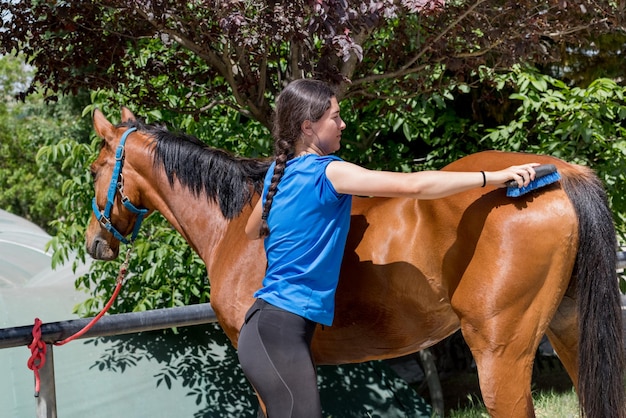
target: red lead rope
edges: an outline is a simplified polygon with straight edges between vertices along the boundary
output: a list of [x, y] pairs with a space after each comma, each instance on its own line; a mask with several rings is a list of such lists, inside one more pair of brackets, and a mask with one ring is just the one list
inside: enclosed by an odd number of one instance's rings
[[47, 347], [45, 342], [41, 340], [41, 327], [42, 323], [39, 318], [35, 318], [35, 323], [32, 331], [33, 341], [27, 346], [31, 351], [31, 355], [27, 363], [28, 368], [34, 371], [35, 379], [35, 397], [39, 396], [40, 386], [40, 378], [39, 369], [43, 367], [45, 363]]
[[[42, 322], [39, 318], [35, 318], [35, 320], [32, 332], [33, 340], [28, 346], [31, 351], [31, 355], [27, 363], [28, 368], [34, 371], [35, 379], [35, 397], [39, 397], [40, 387], [40, 374], [39, 370], [45, 365], [45, 361], [47, 349], [47, 345], [42, 339], [42, 335], [41, 330]], [[91, 320], [87, 325], [77, 332], [69, 337], [61, 341], [54, 342], [54, 345], [61, 346], [80, 337], [92, 328], [95, 324], [109, 309], [120, 292], [122, 284], [128, 268], [131, 246], [129, 246], [125, 259], [120, 268], [116, 281], [116, 286], [112, 295], [107, 303], [100, 313]]]

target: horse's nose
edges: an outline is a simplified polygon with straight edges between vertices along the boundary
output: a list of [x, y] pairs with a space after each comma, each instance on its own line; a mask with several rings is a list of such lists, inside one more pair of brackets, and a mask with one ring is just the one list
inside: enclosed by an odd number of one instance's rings
[[113, 247], [103, 238], [99, 235], [97, 235], [91, 240], [87, 240], [86, 245], [86, 249], [88, 253], [93, 259], [98, 260], [109, 261], [117, 258], [119, 251], [119, 247], [117, 246]]

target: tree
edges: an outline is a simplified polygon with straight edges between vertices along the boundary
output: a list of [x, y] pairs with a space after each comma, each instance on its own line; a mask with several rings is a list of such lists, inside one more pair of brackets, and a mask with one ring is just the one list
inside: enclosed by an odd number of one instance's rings
[[[524, 59], [538, 63], [558, 60], [567, 45], [581, 46], [588, 44], [591, 37], [623, 27], [624, 5], [608, 1], [575, 0], [543, 1], [451, 1], [443, 5], [443, 0], [389, 0], [354, 2], [343, 0], [300, 0], [289, 2], [238, 0], [234, 1], [212, 0], [181, 2], [170, 0], [142, 1], [42, 1], [18, 2], [3, 0], [2, 28], [0, 32], [0, 54], [19, 49], [36, 68], [35, 79], [50, 98], [59, 93], [75, 93], [82, 88], [124, 90], [129, 99], [149, 104], [156, 109], [173, 109], [199, 116], [211, 110], [216, 103], [226, 103], [266, 126], [270, 125], [272, 97], [291, 79], [314, 76], [336, 84], [339, 98], [359, 97], [364, 100], [401, 95], [406, 97], [435, 88], [449, 75], [466, 82], [479, 65], [502, 69]], [[163, 101], [158, 94], [164, 89], [170, 89], [179, 98], [173, 103]], [[433, 80], [431, 75], [440, 68], [447, 69]]]
[[76, 143], [88, 140], [91, 127], [86, 123], [77, 121], [76, 114], [86, 103], [84, 95], [64, 98], [54, 105], [46, 106], [41, 95], [32, 95], [23, 103], [13, 99], [14, 93], [28, 84], [33, 71], [25, 66], [23, 60], [9, 55], [0, 57], [0, 97], [4, 98], [0, 103], [0, 208], [26, 218], [39, 225], [53, 235], [57, 229], [48, 223], [54, 219], [63, 218], [56, 205], [61, 201], [61, 184], [83, 167], [73, 167], [55, 154], [53, 159], [42, 159], [40, 153], [41, 148], [51, 144], [58, 144], [66, 149]]

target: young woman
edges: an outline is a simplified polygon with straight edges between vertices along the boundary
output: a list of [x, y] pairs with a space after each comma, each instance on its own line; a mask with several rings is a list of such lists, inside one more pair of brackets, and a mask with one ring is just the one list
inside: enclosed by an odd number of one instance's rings
[[250, 239], [264, 238], [268, 265], [262, 288], [255, 293], [256, 301], [247, 314], [238, 341], [239, 358], [243, 371], [265, 406], [268, 418], [294, 417], [299, 418], [322, 417], [315, 368], [309, 347], [317, 323], [330, 327], [333, 321], [335, 292], [349, 225], [352, 195], [430, 199], [440, 198], [489, 184], [503, 186], [510, 180], [516, 180], [519, 186], [526, 185], [535, 177], [534, 164], [521, 165], [494, 172], [458, 172], [432, 171], [401, 173], [369, 170], [330, 155], [340, 149], [341, 135], [346, 126], [340, 115], [339, 105], [332, 89], [323, 82], [305, 79], [292, 82], [281, 92], [276, 103], [274, 126], [275, 148], [275, 161], [268, 171], [262, 197], [248, 220], [246, 233]]

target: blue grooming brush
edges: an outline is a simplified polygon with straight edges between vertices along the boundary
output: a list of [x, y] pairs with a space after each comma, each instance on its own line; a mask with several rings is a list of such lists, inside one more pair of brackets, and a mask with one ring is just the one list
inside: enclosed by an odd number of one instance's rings
[[507, 187], [506, 195], [509, 197], [518, 197], [538, 188], [551, 184], [561, 179], [561, 177], [557, 170], [556, 166], [552, 164], [545, 164], [534, 167], [536, 174], [535, 179], [530, 182], [527, 186], [518, 187], [517, 181], [511, 180], [506, 183]]

